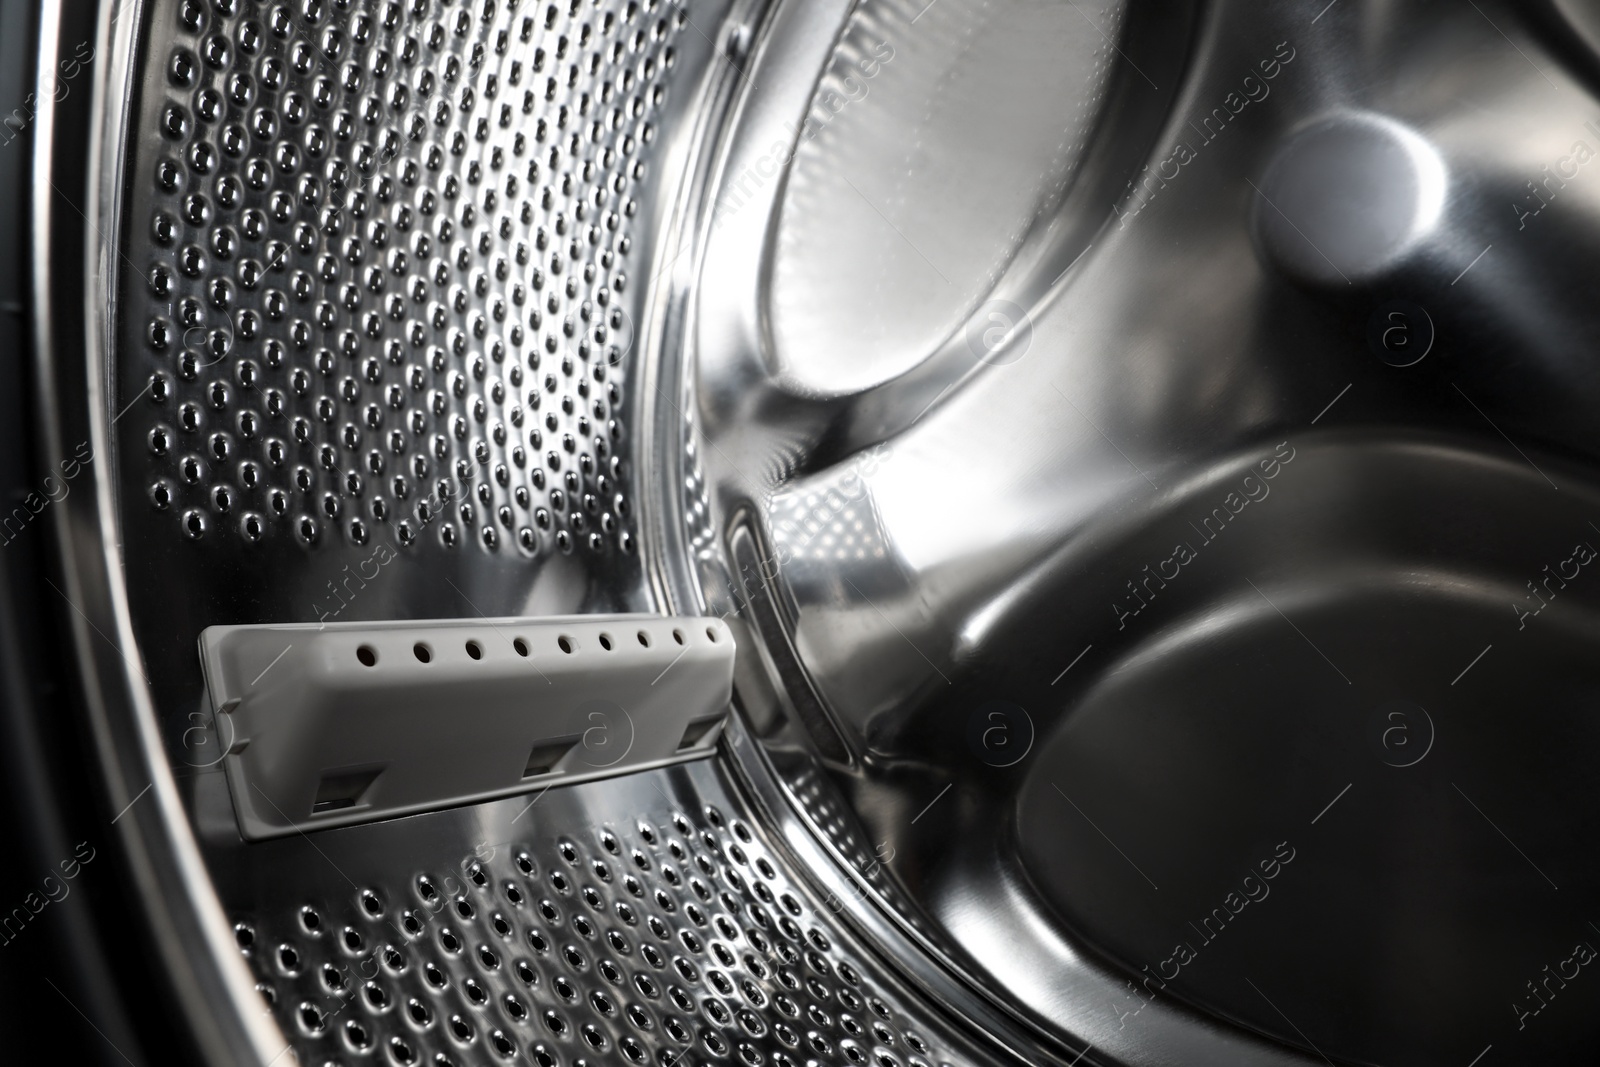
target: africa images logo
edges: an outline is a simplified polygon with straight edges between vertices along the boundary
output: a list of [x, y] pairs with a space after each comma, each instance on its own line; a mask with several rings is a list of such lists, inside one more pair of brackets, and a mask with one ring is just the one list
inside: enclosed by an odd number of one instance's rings
[[1196, 523], [1190, 521], [1189, 526], [1197, 535], [1198, 544], [1187, 539], [1175, 545], [1172, 554], [1154, 565], [1144, 565], [1141, 576], [1125, 582], [1130, 595], [1110, 605], [1119, 623], [1118, 630], [1125, 629], [1128, 620], [1140, 614], [1169, 584], [1180, 577], [1184, 568], [1197, 559], [1204, 548], [1219, 537], [1232, 521], [1251, 504], [1264, 502], [1272, 492], [1270, 484], [1297, 455], [1287, 441], [1276, 446], [1274, 455], [1258, 462], [1251, 473], [1243, 478], [1237, 489], [1228, 492], [1221, 502]]

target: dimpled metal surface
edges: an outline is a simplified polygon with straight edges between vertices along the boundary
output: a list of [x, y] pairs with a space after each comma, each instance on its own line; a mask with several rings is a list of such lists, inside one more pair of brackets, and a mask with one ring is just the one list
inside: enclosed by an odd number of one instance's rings
[[861, 945], [828, 903], [786, 872], [784, 860], [712, 761], [699, 762], [477, 807], [245, 847], [224, 883], [241, 947], [301, 1063], [452, 1064], [514, 1062], [553, 1065], [617, 1063], [774, 1065], [845, 1064], [898, 1067], [997, 1062], [907, 992]]
[[578, 551], [600, 557], [632, 550], [621, 409], [633, 332], [634, 219], [688, 10], [659, 0], [215, 0], [152, 4], [147, 79], [130, 148], [120, 361], [122, 458], [172, 535], [222, 547], [288, 539], [309, 547], [374, 541], [537, 556]]
[[706, 93], [732, 73], [712, 42], [729, 9], [723, 0], [163, 0], [141, 10], [140, 58], [123, 151], [110, 413], [130, 608], [144, 668], [178, 763], [210, 766], [209, 717], [193, 641], [207, 625], [654, 611], [636, 525], [638, 324]]

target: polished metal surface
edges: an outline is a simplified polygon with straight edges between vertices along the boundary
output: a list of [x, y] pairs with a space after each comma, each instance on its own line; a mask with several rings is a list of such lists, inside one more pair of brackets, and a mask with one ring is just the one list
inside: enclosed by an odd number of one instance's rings
[[[1571, 0], [1210, 0], [153, 0], [135, 5], [52, 0], [42, 20], [45, 60], [96, 42], [92, 90], [40, 106], [34, 259], [41, 455], [94, 457], [50, 518], [103, 797], [155, 947], [201, 1056], [212, 1062], [601, 1062], [1211, 1064], [1589, 1062], [1600, 1026], [1584, 1006], [1600, 808], [1588, 770], [1600, 513], [1589, 258], [1600, 213], [1600, 18]], [[715, 758], [399, 819], [246, 843], [236, 821], [194, 643], [206, 626], [624, 613], [719, 615], [738, 643], [733, 716]]]
[[184, 771], [211, 768], [217, 744], [193, 647], [200, 630], [213, 625], [648, 611], [653, 600], [633, 535], [633, 376], [648, 318], [649, 274], [676, 205], [678, 178], [707, 94], [727, 73], [713, 37], [730, 6], [723, 0], [688, 6], [655, 0], [543, 3], [366, 2], [277, 4], [169, 0], [141, 10], [141, 55], [125, 142], [124, 253], [108, 264], [118, 284], [110, 423], [117, 442], [118, 512], [132, 625], [173, 762]]
[[130, 158], [129, 224], [147, 228], [148, 268], [128, 283], [121, 342], [133, 365], [122, 367], [122, 401], [138, 410], [121, 431], [150, 505], [181, 538], [362, 547], [377, 538], [539, 555], [628, 551], [620, 365], [634, 342], [634, 228], [688, 9], [655, 3], [458, 6], [422, 3], [274, 5], [176, 3], [154, 14], [138, 129], [149, 132]]
[[[212, 1062], [375, 1055], [396, 1062], [1005, 1063], [1029, 1039], [971, 1030], [961, 1009], [928, 999], [912, 958], [885, 963], [787, 854], [759, 855], [760, 828], [700, 819], [743, 810], [722, 772], [701, 764], [385, 822], [246, 843], [220, 767], [228, 727], [207, 709], [194, 641], [205, 626], [636, 611], [656, 604], [630, 521], [636, 438], [652, 368], [641, 361], [658, 317], [650, 272], [674, 269], [663, 243], [691, 183], [700, 139], [715, 131], [762, 5], [658, 2], [277, 4], [175, 0], [112, 13], [130, 63], [105, 89], [116, 101], [96, 231], [120, 233], [116, 244], [91, 242], [90, 291], [120, 294], [97, 307], [84, 339], [87, 411], [68, 409], [113, 459], [73, 528], [76, 552], [102, 555], [119, 576], [83, 571], [82, 656], [111, 675], [107, 735], [131, 726], [142, 733], [152, 785], [112, 789], [139, 828], [169, 835], [205, 941], [169, 937], [171, 960], [217, 969], [211, 993], [189, 990], [181, 1006], [200, 1022], [220, 1025], [222, 1044], [206, 1049]], [[618, 896], [618, 922], [669, 931], [673, 976], [641, 970], [627, 992], [587, 988], [586, 948], [537, 961], [539, 932], [505, 915], [483, 914], [496, 940], [511, 929], [528, 950], [519, 967], [475, 945], [470, 982], [441, 940], [461, 1002], [429, 984], [431, 942], [397, 940], [378, 953], [358, 931], [417, 890], [419, 870], [443, 876], [526, 818], [527, 865], [503, 870], [504, 908], [574, 891], [553, 871], [569, 848], [691, 849], [700, 874], [659, 869], [662, 881], [635, 904]], [[212, 958], [221, 934], [248, 948], [269, 1013], [254, 1008], [237, 959]], [[328, 962], [408, 977], [317, 986]], [[689, 804], [653, 830], [640, 821], [667, 792]], [[653, 874], [617, 875], [623, 892], [643, 895]], [[607, 930], [608, 952], [630, 952], [630, 934]], [[162, 842], [139, 843], [155, 864], [171, 862]], [[361, 876], [372, 895], [350, 896], [346, 879]], [[616, 836], [595, 837], [596, 820], [615, 822]]]
[[735, 1063], [789, 1067], [819, 1063], [911, 1067], [1016, 1063], [987, 1049], [926, 1008], [823, 899], [789, 872], [791, 862], [766, 836], [738, 792], [711, 760], [449, 812], [243, 846], [218, 842], [219, 888], [233, 909], [237, 940], [299, 1063], [366, 1061], [435, 1065], [510, 1062], [542, 1065]]
[[652, 603], [632, 532], [631, 381], [660, 231], [672, 213], [679, 167], [708, 78], [719, 74], [714, 44], [690, 17], [715, 30], [728, 5], [625, 0], [613, 3], [181, 3], [150, 4], [135, 111], [130, 114], [114, 391], [121, 508], [135, 625], [179, 755], [199, 707], [192, 637], [207, 624], [647, 610]]
[[693, 426], [677, 500], [690, 558], [675, 574], [682, 605], [737, 615], [762, 647], [743, 673], [754, 731], [847, 866], [883, 850], [874, 900], [1001, 1005], [1118, 1063], [1587, 1063], [1600, 1035], [1580, 987], [1597, 933], [1585, 903], [1600, 885], [1590, 756], [1596, 597], [1585, 577], [1600, 543], [1591, 285], [1600, 82], [1591, 5], [1397, 2], [1166, 5], [866, 2], [781, 8], [767, 27], [704, 200], [698, 270], [678, 284], [686, 331], [664, 354], [684, 392], [656, 413], [661, 426]]
[[91, 45], [101, 57], [72, 95], [40, 94], [35, 156], [34, 284], [40, 450], [54, 470], [75, 459], [73, 491], [49, 516], [62, 571], [59, 582], [105, 803], [183, 1035], [208, 1063], [268, 1062], [282, 1047], [273, 1022], [257, 1010], [210, 878], [219, 862], [196, 847], [190, 822], [216, 815], [197, 798], [222, 781], [194, 643], [207, 624], [642, 610], [653, 603], [630, 533], [631, 370], [647, 320], [644, 277], [677, 207], [677, 173], [727, 70], [714, 43], [727, 3], [532, 4], [161, 2], [106, 5], [59, 0], [42, 17], [46, 70]]

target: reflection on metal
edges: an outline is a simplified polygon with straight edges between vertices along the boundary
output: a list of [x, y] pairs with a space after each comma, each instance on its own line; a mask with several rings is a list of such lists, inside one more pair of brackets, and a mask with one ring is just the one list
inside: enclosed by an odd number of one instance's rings
[[[1476, 1062], [1490, 1049], [1532, 1063], [1584, 1062], [1600, 1037], [1593, 1013], [1532, 1010], [1526, 976], [1572, 954], [1600, 875], [1589, 759], [1600, 588], [1575, 561], [1600, 515], [1592, 278], [1600, 221], [1597, 24], [1582, 4], [1080, 0], [555, 0], [267, 5], [170, 0], [99, 12], [62, 0], [44, 19], [47, 60], [70, 60], [78, 20], [108, 43], [93, 86], [39, 111], [35, 264], [45, 460], [94, 454], [53, 517], [96, 748], [139, 899], [198, 1044], [218, 1063], [307, 1054], [585, 1059], [738, 1057], [746, 1062], [1246, 1064]], [[737, 640], [735, 707], [718, 758], [303, 837], [243, 843], [218, 755], [249, 737], [209, 719], [193, 641], [209, 626], [646, 612], [715, 616]], [[329, 813], [368, 804], [383, 771], [359, 760], [320, 770], [302, 805]], [[595, 723], [583, 706], [568, 731], [517, 745], [518, 778], [555, 773]], [[430, 913], [417, 874], [460, 867], [449, 936]], [[610, 729], [585, 755], [595, 774], [615, 767]], [[330, 985], [345, 959], [374, 973]], [[647, 731], [630, 713], [624, 757]]]
[[549, 792], [525, 818], [521, 797], [412, 818], [249, 844], [216, 842], [219, 879], [240, 950], [285, 1033], [284, 1049], [306, 1064], [359, 1057], [414, 1064], [477, 1063], [855, 1063], [984, 1067], [1025, 1063], [956, 1027], [875, 953], [839, 914], [838, 901], [814, 890], [729, 777], [708, 759]]
[[1350, 285], [1386, 271], [1435, 233], [1448, 191], [1446, 169], [1435, 147], [1411, 129], [1381, 116], [1357, 114], [1324, 120], [1292, 137], [1281, 147], [1257, 187], [1263, 206], [1257, 207], [1257, 222], [1265, 248], [1285, 273], [1316, 283]]
[[[662, 358], [693, 414], [694, 490], [678, 507], [721, 532], [722, 558], [671, 573], [683, 608], [736, 614], [753, 635], [740, 693], [762, 693], [756, 741], [847, 870], [891, 849], [864, 896], [1005, 1009], [1126, 1064], [1470, 1061], [1489, 1045], [1544, 1062], [1578, 1062], [1600, 1037], [1594, 1019], [1548, 1011], [1521, 1031], [1506, 1008], [1537, 945], [1565, 946], [1582, 915], [1568, 884], [1598, 888], [1584, 709], [1600, 593], [1569, 560], [1597, 513], [1591, 250], [1600, 227], [1593, 20], [1573, 4], [1213, 3], [1202, 12], [1123, 5], [938, 4], [912, 25], [917, 6], [867, 0], [829, 29], [822, 5], [780, 5], [758, 46], [705, 203], [714, 206], [775, 141], [798, 140], [787, 169], [704, 230], [697, 275], [680, 283], [687, 332]], [[1295, 851], [1294, 874], [1235, 912], [1229, 887], [1283, 841]], [[1032, 35], [1025, 46], [985, 51], [1012, 31]], [[1492, 826], [1451, 787], [1455, 774]]]

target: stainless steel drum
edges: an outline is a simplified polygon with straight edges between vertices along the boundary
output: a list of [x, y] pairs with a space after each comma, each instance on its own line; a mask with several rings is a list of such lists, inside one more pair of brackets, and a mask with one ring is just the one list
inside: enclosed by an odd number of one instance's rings
[[[37, 454], [19, 468], [6, 581], [55, 589], [8, 593], [7, 626], [47, 618], [65, 642], [64, 708], [40, 741], [22, 704], [6, 729], [80, 776], [39, 782], [35, 795], [93, 822], [120, 910], [77, 935], [61, 965], [102, 975], [83, 1015], [128, 1062], [761, 1065], [1582, 1063], [1600, 1046], [1587, 967], [1600, 943], [1595, 645], [1600, 641], [1597, 318], [1590, 293], [1600, 215], [1600, 14], [1576, 0], [1214, 0], [53, 0], [2, 14], [37, 85], [7, 124], [6, 180], [29, 192], [14, 313], [34, 352], [15, 434]], [[224, 626], [283, 639], [283, 653], [219, 657]]]

